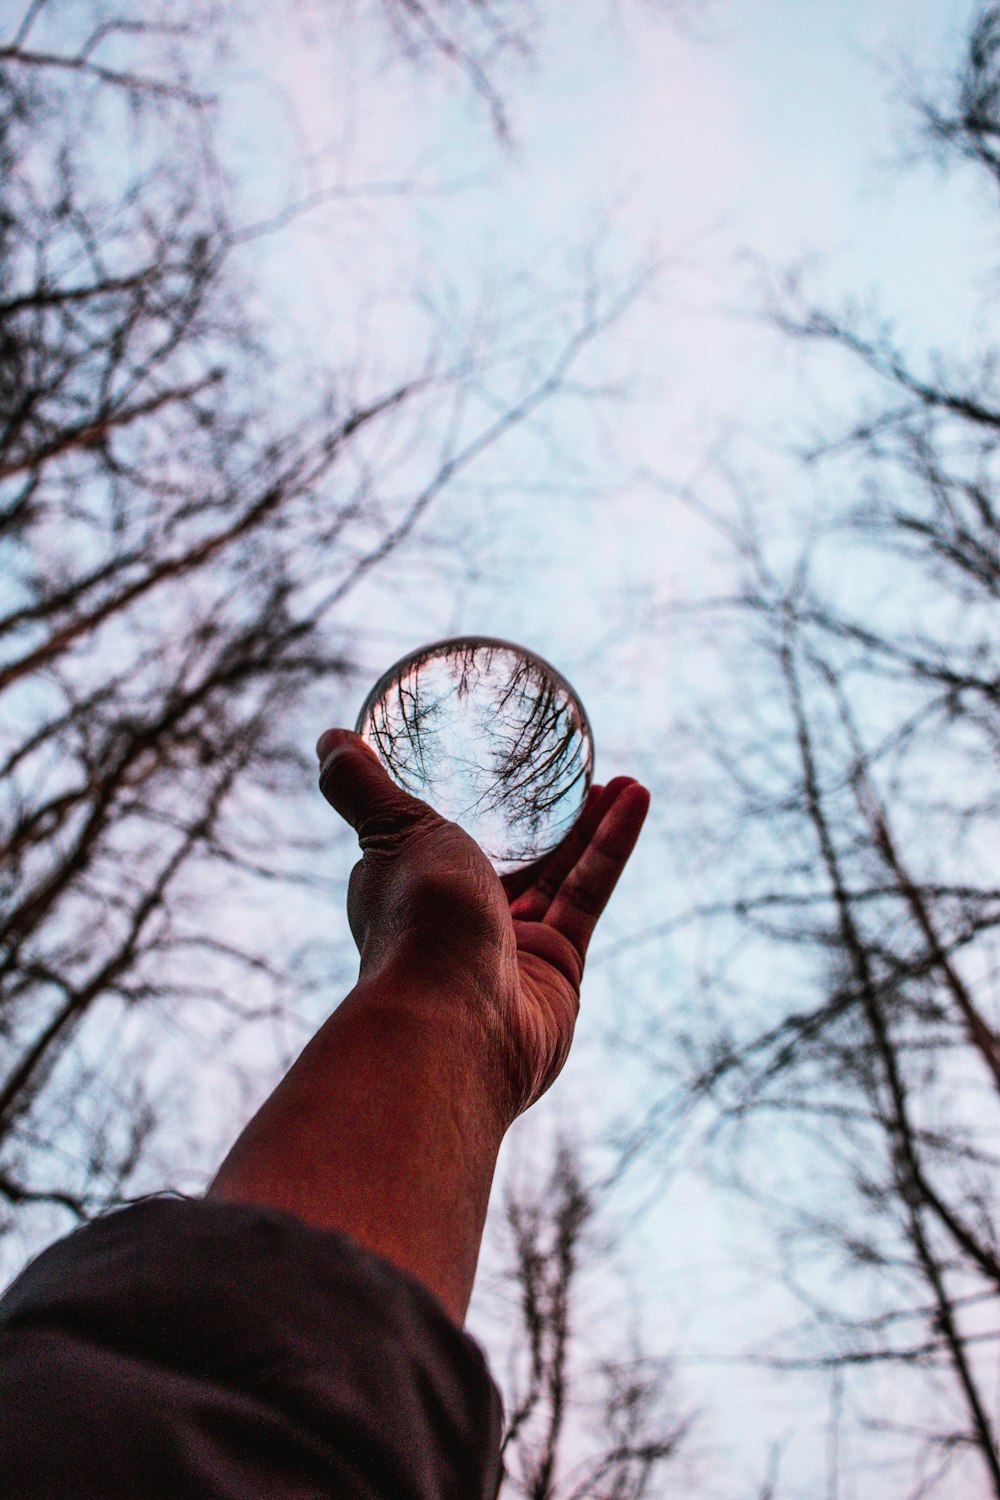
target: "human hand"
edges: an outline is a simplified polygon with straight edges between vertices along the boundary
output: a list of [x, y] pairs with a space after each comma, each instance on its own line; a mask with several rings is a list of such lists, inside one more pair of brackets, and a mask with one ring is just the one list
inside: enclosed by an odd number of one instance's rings
[[326, 799], [357, 832], [363, 856], [350, 875], [348, 917], [361, 957], [361, 980], [393, 993], [401, 1004], [427, 1007], [443, 1001], [448, 1021], [460, 1017], [485, 1032], [508, 1123], [541, 1097], [558, 1075], [570, 1050], [579, 1004], [580, 984], [590, 937], [635, 844], [648, 808], [649, 792], [629, 777], [616, 778], [605, 787], [592, 787], [580, 819], [562, 844], [539, 863], [501, 879], [472, 837], [396, 786], [364, 740], [346, 730], [329, 730], [319, 739], [320, 785]]

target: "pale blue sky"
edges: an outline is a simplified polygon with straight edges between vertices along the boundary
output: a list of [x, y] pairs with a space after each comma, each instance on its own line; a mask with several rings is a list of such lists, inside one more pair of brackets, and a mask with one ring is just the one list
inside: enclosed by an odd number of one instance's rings
[[[482, 110], [461, 91], [381, 65], [348, 34], [328, 44], [269, 26], [228, 78], [238, 107], [229, 136], [244, 214], [265, 216], [320, 182], [417, 180], [434, 191], [329, 204], [251, 251], [268, 311], [281, 322], [285, 356], [297, 369], [328, 356], [363, 359], [372, 372], [407, 365], [427, 326], [412, 310], [413, 289], [460, 311], [527, 266], [535, 282], [566, 284], [577, 246], [603, 217], [602, 261], [610, 278], [661, 257], [662, 278], [587, 366], [593, 379], [627, 378], [637, 399], [602, 418], [600, 442], [584, 407], [552, 417], [563, 459], [587, 460], [577, 472], [521, 434], [486, 469], [501, 486], [490, 497], [468, 482], [443, 498], [426, 523], [431, 549], [410, 549], [344, 606], [343, 627], [364, 626], [363, 669], [373, 678], [403, 652], [438, 636], [472, 630], [524, 641], [568, 673], [594, 721], [599, 777], [623, 770], [649, 777], [661, 799], [669, 798], [673, 769], [659, 764], [660, 729], [683, 698], [684, 670], [655, 610], [695, 579], [716, 579], [709, 544], [685, 513], [635, 476], [641, 464], [677, 481], [694, 478], [720, 431], [736, 431], [739, 459], [771, 485], [777, 504], [808, 504], [779, 446], [839, 409], [854, 381], [835, 360], [808, 366], [753, 317], [756, 256], [777, 268], [806, 258], [816, 290], [831, 299], [876, 291], [881, 309], [918, 342], [954, 341], [994, 266], [992, 227], [968, 180], [940, 181], [927, 166], [899, 173], [913, 128], [892, 91], [902, 86], [904, 58], [933, 80], [945, 73], [970, 5], [952, 0], [715, 0], [701, 20], [679, 28], [634, 6], [622, 18], [583, 4], [550, 22], [535, 68], [512, 85], [515, 150], [506, 157], [490, 138]], [[691, 1169], [643, 1226], [630, 1257], [649, 1346], [706, 1352], [765, 1335], [792, 1311], [756, 1274], [767, 1247]], [[751, 1374], [694, 1365], [683, 1372], [688, 1391], [707, 1405], [706, 1445], [719, 1449], [703, 1471], [699, 1496], [748, 1494], [760, 1482], [772, 1443], [788, 1439], [784, 1474], [815, 1496], [822, 1476], [822, 1387], [802, 1381], [797, 1393]], [[673, 1003], [689, 977], [654, 950], [640, 964], [621, 959], [596, 967], [586, 987], [577, 1050], [552, 1096], [513, 1133], [511, 1158], [561, 1121], [595, 1133], [613, 1112], [639, 1106], [639, 1070], [605, 1052], [605, 1034]], [[648, 831], [609, 912], [597, 953], [652, 922], [668, 907], [685, 863], [665, 842], [656, 802]], [[319, 157], [312, 182], [288, 166], [297, 133]], [[369, 683], [361, 680], [329, 708], [351, 723]], [[496, 1311], [485, 1289], [474, 1312], [485, 1334]]]
[[[557, 402], [546, 430], [523, 431], [436, 503], [418, 537], [345, 601], [337, 623], [358, 645], [360, 671], [300, 726], [305, 747], [334, 719], [351, 724], [370, 683], [397, 656], [437, 636], [472, 631], [522, 640], [562, 668], [583, 697], [594, 725], [599, 778], [627, 770], [648, 780], [656, 793], [650, 823], [596, 941], [574, 1057], [551, 1095], [514, 1130], [500, 1173], [537, 1161], [538, 1146], [559, 1124], [594, 1138], [615, 1114], [634, 1119], [650, 1098], [641, 1058], [607, 1049], [609, 1037], [656, 1038], [657, 1021], [690, 1002], [697, 942], [625, 952], [626, 940], [670, 911], [697, 853], [670, 844], [668, 807], [685, 768], [662, 764], [662, 730], [684, 704], [689, 662], [679, 655], [663, 609], [695, 582], [711, 588], [721, 576], [705, 532], [640, 470], [699, 486], [721, 432], [741, 473], [758, 476], [780, 517], [813, 503], [781, 445], [839, 411], [855, 384], [838, 361], [807, 362], [754, 317], [758, 266], [806, 261], [818, 296], [873, 293], [916, 344], [956, 343], [977, 299], [995, 284], [994, 223], [966, 177], [942, 182], [929, 167], [898, 171], [914, 128], [897, 100], [906, 58], [933, 81], [948, 72], [969, 0], [714, 0], [680, 26], [636, 3], [552, 5], [533, 66], [508, 76], [515, 147], [504, 154], [479, 103], [438, 67], [422, 76], [380, 57], [361, 31], [341, 26], [301, 27], [310, 0], [287, 7], [260, 3], [261, 21], [217, 72], [235, 218], [265, 219], [319, 187], [352, 189], [245, 248], [247, 300], [274, 332], [280, 387], [309, 389], [312, 366], [353, 366], [370, 389], [409, 369], [429, 335], [444, 342], [443, 319], [460, 331], [473, 312], [522, 353], [555, 348], [584, 245], [600, 223], [598, 263], [609, 285], [658, 260], [662, 274], [583, 366], [588, 380], [625, 386], [630, 400], [605, 406]], [[772, 1444], [787, 1440], [788, 1497], [822, 1493], [824, 1397], [818, 1381], [792, 1386], [696, 1359], [766, 1336], [794, 1311], [761, 1272], [770, 1248], [691, 1159], [620, 1250], [621, 1282], [602, 1279], [590, 1290], [585, 1332], [598, 1354], [618, 1335], [630, 1283], [648, 1351], [681, 1353], [681, 1395], [706, 1409], [692, 1494], [730, 1500], [758, 1491]], [[250, 1083], [241, 1099], [220, 1079], [213, 1023], [201, 1011], [162, 1022], [186, 1031], [202, 1114], [178, 1112], [170, 1165], [190, 1159], [194, 1187], [215, 1133], [225, 1140], [302, 1036], [261, 1030], [243, 1040]], [[342, 946], [344, 986], [353, 978], [353, 946], [338, 912], [306, 904], [266, 913], [279, 939], [332, 930]], [[492, 1283], [489, 1249], [471, 1326], [491, 1339], [511, 1316]], [[804, 1163], [786, 1144], [760, 1171], [794, 1178]], [[353, 854], [330, 815], [332, 866], [346, 878]], [[403, 499], [420, 457], [402, 459], [389, 500]], [[408, 179], [417, 193], [352, 192], [354, 184], [390, 185]], [[493, 377], [498, 390], [513, 380], [514, 359]], [[247, 915], [236, 903], [227, 915], [237, 932]], [[649, 1196], [658, 1184], [648, 1175], [635, 1184]]]

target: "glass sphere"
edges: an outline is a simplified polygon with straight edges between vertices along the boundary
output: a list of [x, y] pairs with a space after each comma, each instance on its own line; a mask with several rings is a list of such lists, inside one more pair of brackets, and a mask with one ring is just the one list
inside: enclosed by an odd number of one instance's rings
[[585, 710], [569, 683], [547, 662], [530, 650], [505, 641], [471, 635], [442, 641], [415, 650], [391, 667], [372, 688], [359, 715], [356, 731], [371, 746], [397, 784], [464, 828], [480, 845], [500, 873], [507, 873], [543, 857], [560, 843], [579, 817], [593, 776], [593, 740]]

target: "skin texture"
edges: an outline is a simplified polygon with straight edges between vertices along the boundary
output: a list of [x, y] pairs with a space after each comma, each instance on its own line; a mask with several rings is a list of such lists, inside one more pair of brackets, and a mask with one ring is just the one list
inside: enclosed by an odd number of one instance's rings
[[534, 867], [501, 880], [472, 838], [394, 785], [365, 742], [346, 730], [329, 730], [318, 741], [323, 796], [357, 832], [362, 856], [351, 874], [347, 913], [360, 956], [359, 982], [323, 1026], [240, 1136], [208, 1191], [212, 1196], [282, 1208], [321, 1228], [340, 1230], [425, 1283], [460, 1327], [468, 1308], [497, 1155], [506, 1128], [550, 1087], [566, 1061], [572, 1043], [587, 945], [637, 838], [648, 807], [648, 792], [628, 777], [592, 789], [580, 821], [558, 850]]

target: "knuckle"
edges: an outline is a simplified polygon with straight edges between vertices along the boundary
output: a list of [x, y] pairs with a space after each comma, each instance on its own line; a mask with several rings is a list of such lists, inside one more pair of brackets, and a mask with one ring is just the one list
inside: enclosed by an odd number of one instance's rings
[[357, 830], [360, 849], [366, 853], [396, 854], [414, 839], [432, 830], [440, 821], [435, 813], [412, 798], [412, 806], [400, 803], [388, 808], [379, 808], [366, 815], [359, 823]]
[[596, 918], [600, 916], [604, 904], [597, 892], [587, 884], [579, 882], [569, 881], [564, 886], [560, 894], [562, 899], [575, 910], [590, 918]]

